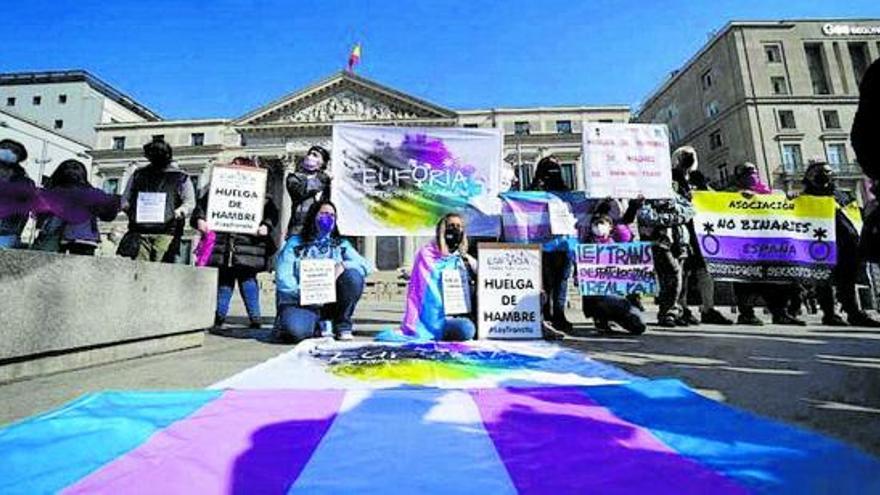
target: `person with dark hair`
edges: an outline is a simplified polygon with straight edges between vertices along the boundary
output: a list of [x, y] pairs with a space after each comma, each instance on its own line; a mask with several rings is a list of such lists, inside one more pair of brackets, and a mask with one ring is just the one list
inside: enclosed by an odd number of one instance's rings
[[877, 137], [877, 133], [880, 128], [880, 59], [873, 62], [863, 76], [859, 86], [859, 102], [851, 131], [851, 142], [856, 154], [857, 160], [862, 169], [863, 173], [875, 182], [880, 181], [880, 141]]
[[287, 228], [287, 237], [300, 234], [306, 226], [306, 214], [314, 203], [318, 201], [330, 200], [330, 187], [331, 177], [327, 170], [330, 159], [330, 154], [325, 148], [315, 145], [310, 148], [293, 173], [289, 174], [286, 180], [286, 188], [292, 201], [291, 214]]
[[[291, 338], [296, 342], [322, 334], [317, 327], [320, 320], [330, 320], [334, 336], [338, 340], [352, 340], [352, 317], [365, 285], [365, 278], [373, 271], [368, 261], [361, 256], [349, 242], [341, 237], [336, 225], [337, 211], [335, 205], [328, 200], [320, 200], [313, 203], [306, 215], [301, 235], [290, 237], [277, 257], [276, 268], [276, 303], [277, 313], [275, 327], [276, 335], [282, 338]], [[334, 260], [335, 264], [335, 278], [336, 302], [320, 305], [301, 305], [300, 272], [302, 261], [312, 259]]]
[[[644, 333], [646, 326], [643, 316], [639, 294], [630, 294], [625, 297], [614, 295], [590, 296], [582, 296], [582, 307], [585, 318], [593, 318], [596, 329], [603, 333], [611, 331], [610, 323], [616, 323], [632, 334], [637, 335]], [[633, 236], [628, 226], [623, 223], [615, 224], [611, 217], [605, 214], [593, 215], [590, 224], [590, 231], [580, 240], [584, 243], [606, 244], [618, 242], [630, 242]]]
[[31, 209], [36, 198], [36, 188], [34, 183], [28, 176], [21, 164], [28, 156], [26, 148], [19, 142], [9, 139], [2, 139], [0, 143], [0, 249], [9, 248], [15, 248], [19, 246], [21, 234], [28, 220]]
[[[256, 279], [258, 273], [268, 270], [269, 257], [274, 254], [276, 246], [272, 238], [272, 232], [278, 221], [278, 210], [272, 199], [267, 197], [264, 204], [262, 220], [256, 234], [251, 234], [216, 232], [213, 236], [213, 243], [206, 265], [218, 268], [217, 306], [215, 316], [215, 328], [223, 328], [236, 282], [246, 309], [250, 323], [250, 328], [260, 328], [261, 324], [260, 288]], [[210, 187], [204, 187], [205, 192], [198, 202], [191, 218], [190, 224], [204, 236], [209, 236], [207, 218], [208, 204]], [[258, 167], [252, 160], [237, 156], [231, 165], [242, 167]]]
[[[755, 315], [753, 299], [757, 295], [763, 299], [772, 316], [772, 324], [805, 326], [806, 322], [795, 317], [789, 312], [789, 304], [792, 299], [796, 298], [800, 289], [795, 283], [747, 282], [738, 282], [733, 284], [738, 311], [737, 324], [759, 326], [765, 323]], [[761, 180], [757, 167], [753, 163], [746, 162], [736, 166], [734, 170], [734, 181], [728, 191], [738, 192], [748, 199], [758, 195], [772, 194], [772, 189]]]
[[[436, 225], [434, 240], [421, 248], [416, 254], [407, 288], [406, 309], [400, 330], [404, 338], [409, 338], [451, 341], [461, 341], [473, 339], [476, 333], [475, 318], [475, 288], [477, 269], [477, 260], [467, 253], [469, 244], [464, 220], [458, 213], [450, 213], [443, 216]], [[457, 308], [451, 307], [444, 296], [449, 294], [442, 286], [449, 280], [455, 280], [452, 284], [463, 291]], [[395, 335], [384, 333], [379, 336], [379, 340], [394, 340]]]
[[[689, 254], [683, 264], [682, 287], [678, 303], [682, 311], [681, 316], [676, 319], [676, 325], [681, 326], [696, 325], [701, 323], [727, 325], [733, 325], [732, 321], [719, 312], [714, 305], [714, 280], [708, 272], [706, 263], [699, 246], [693, 219], [686, 223], [690, 245]], [[703, 175], [698, 172], [698, 160], [696, 150], [690, 146], [683, 146], [674, 151], [671, 158], [672, 164], [673, 188], [680, 194], [689, 200], [693, 199], [693, 190], [709, 190], [708, 183]], [[695, 317], [688, 306], [688, 290], [692, 278], [695, 282], [701, 298], [700, 320]]]
[[70, 159], [61, 163], [52, 174], [42, 194], [44, 206], [48, 213], [37, 214], [37, 222], [40, 232], [34, 244], [34, 249], [48, 251], [93, 256], [101, 241], [97, 220], [110, 221], [115, 219], [120, 210], [120, 199], [118, 195], [107, 194], [89, 184], [86, 166], [79, 161]]
[[154, 140], [143, 146], [145, 156], [150, 164], [136, 170], [126, 185], [122, 200], [122, 208], [129, 218], [129, 235], [135, 235], [138, 239], [138, 248], [134, 258], [146, 261], [167, 261], [166, 255], [171, 249], [176, 237], [180, 236], [182, 224], [195, 207], [195, 195], [194, 188], [187, 174], [180, 170], [172, 160], [172, 148], [164, 140]]
[[[573, 327], [565, 315], [565, 310], [568, 284], [573, 264], [568, 242], [564, 239], [557, 238], [544, 244], [542, 248], [542, 263], [543, 303], [542, 312], [545, 325], [545, 338], [552, 339], [564, 338], [564, 334], [559, 332], [570, 332]], [[534, 178], [527, 189], [533, 191], [558, 192], [568, 192], [569, 188], [563, 180], [561, 167], [557, 159], [552, 156], [541, 158], [537, 165]]]
[[[856, 283], [859, 273], [864, 273], [864, 267], [858, 251], [860, 233], [853, 220], [846, 215], [846, 208], [855, 201], [848, 193], [837, 189], [834, 172], [831, 166], [823, 161], [816, 161], [809, 166], [803, 178], [804, 187], [803, 194], [817, 196], [833, 196], [836, 204], [835, 221], [835, 232], [837, 252], [837, 263], [832, 272], [832, 280], [825, 283], [819, 283], [816, 288], [819, 305], [823, 313], [822, 324], [830, 326], [852, 326], [880, 327], [880, 322], [871, 317], [859, 307], [856, 287]], [[835, 289], [843, 311], [847, 314], [847, 320], [843, 320], [835, 311]]]

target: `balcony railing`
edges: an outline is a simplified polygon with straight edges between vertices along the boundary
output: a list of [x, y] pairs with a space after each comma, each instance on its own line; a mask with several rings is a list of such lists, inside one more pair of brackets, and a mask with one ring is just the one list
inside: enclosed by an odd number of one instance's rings
[[[810, 164], [782, 164], [777, 168], [775, 173], [782, 179], [801, 178]], [[860, 165], [856, 162], [849, 162], [838, 164], [830, 164], [832, 168], [839, 177], [844, 178], [854, 178], [863, 175]]]

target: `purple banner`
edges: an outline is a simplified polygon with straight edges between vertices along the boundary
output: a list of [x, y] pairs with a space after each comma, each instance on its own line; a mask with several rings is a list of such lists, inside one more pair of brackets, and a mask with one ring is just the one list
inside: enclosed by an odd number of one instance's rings
[[707, 261], [725, 261], [729, 260], [745, 262], [759, 262], [771, 265], [775, 262], [779, 262], [808, 265], [822, 264], [827, 265], [832, 265], [836, 263], [837, 252], [835, 242], [830, 242], [823, 240], [803, 240], [783, 238], [736, 237], [730, 236], [698, 235], [701, 249]]

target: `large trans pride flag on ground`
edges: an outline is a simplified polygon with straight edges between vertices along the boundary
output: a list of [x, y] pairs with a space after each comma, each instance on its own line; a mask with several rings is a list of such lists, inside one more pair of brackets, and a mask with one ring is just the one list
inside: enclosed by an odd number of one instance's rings
[[466, 218], [470, 235], [497, 235], [501, 167], [502, 137], [500, 129], [428, 128], [390, 127], [348, 124], [333, 125], [332, 163], [334, 179], [332, 197], [340, 213], [338, 219], [340, 231], [346, 235], [414, 235], [431, 236], [439, 219], [447, 213], [458, 212]]
[[[107, 392], [88, 395], [58, 410], [0, 429], [0, 493], [261, 493], [455, 494], [570, 493], [742, 494], [880, 493], [880, 461], [836, 441], [751, 415], [700, 396], [676, 380], [645, 380], [550, 345], [481, 343], [455, 344], [336, 344], [320, 340], [217, 384], [213, 390], [161, 392]], [[307, 374], [284, 373], [269, 380], [286, 366]]]

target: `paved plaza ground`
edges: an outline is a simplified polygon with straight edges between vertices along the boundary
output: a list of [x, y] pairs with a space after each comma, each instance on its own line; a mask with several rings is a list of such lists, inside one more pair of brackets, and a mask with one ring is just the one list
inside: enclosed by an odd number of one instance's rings
[[[810, 428], [856, 445], [876, 455], [880, 455], [880, 330], [852, 328], [835, 329], [817, 325], [818, 319], [813, 316], [809, 327], [741, 327], [701, 326], [696, 328], [662, 329], [652, 326], [646, 334], [636, 337], [621, 333], [613, 336], [597, 335], [577, 310], [571, 309], [568, 316], [576, 323], [576, 334], [562, 344], [583, 351], [587, 356], [619, 366], [642, 377], [676, 377], [708, 396], [765, 416]], [[0, 385], [0, 423], [4, 424], [58, 406], [82, 394], [110, 389], [183, 389], [202, 388], [290, 349], [289, 345], [268, 342], [268, 329], [253, 331], [234, 324], [247, 322], [242, 318], [231, 318], [232, 327], [222, 335], [207, 335], [204, 347], [127, 361]], [[362, 302], [356, 315], [356, 330], [370, 332], [394, 326], [402, 317], [402, 302]], [[241, 314], [240, 302], [233, 310]]]

